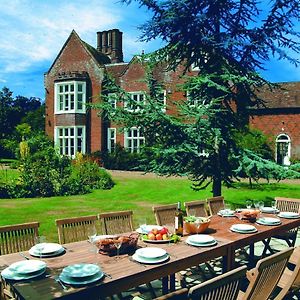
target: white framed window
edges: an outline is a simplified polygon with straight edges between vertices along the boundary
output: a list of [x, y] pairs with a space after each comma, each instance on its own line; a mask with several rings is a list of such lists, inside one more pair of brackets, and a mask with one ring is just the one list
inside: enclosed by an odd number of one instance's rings
[[112, 108], [116, 109], [117, 105], [117, 95], [115, 93], [112, 93], [108, 94], [108, 103], [110, 103], [112, 107]]
[[132, 153], [136, 152], [139, 153], [140, 151], [141, 146], [144, 144], [145, 139], [142, 134], [141, 129], [136, 127], [132, 127], [132, 128], [126, 130], [125, 133], [125, 148]]
[[66, 113], [86, 113], [86, 108], [85, 104], [86, 102], [86, 82], [82, 81], [66, 81], [62, 82], [55, 82], [55, 114]]
[[137, 91], [139, 92], [129, 92], [130, 96], [133, 101], [133, 103], [124, 102], [125, 109], [132, 112], [136, 112], [140, 110], [141, 110], [141, 106], [138, 104], [145, 104], [145, 92], [141, 91]]
[[107, 133], [107, 148], [109, 152], [113, 152], [115, 151], [116, 143], [116, 128], [108, 128]]
[[276, 139], [276, 162], [281, 165], [285, 165], [287, 166], [291, 164], [290, 162], [291, 154], [291, 140], [289, 136], [285, 134], [279, 134]]
[[58, 146], [60, 154], [62, 155], [66, 155], [74, 158], [77, 152], [82, 152], [80, 153], [85, 154], [86, 150], [86, 140], [85, 138], [86, 134], [86, 130], [85, 126], [56, 126], [55, 129], [55, 145]]

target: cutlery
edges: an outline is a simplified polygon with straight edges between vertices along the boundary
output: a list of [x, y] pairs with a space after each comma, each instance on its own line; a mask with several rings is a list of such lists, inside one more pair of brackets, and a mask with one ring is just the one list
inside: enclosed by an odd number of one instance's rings
[[103, 272], [104, 276], [109, 278], [112, 279], [112, 276], [110, 274]]
[[18, 252], [20, 253], [18, 254], [27, 260], [29, 260], [31, 259], [22, 252]]
[[68, 289], [59, 278], [59, 276], [55, 276], [54, 278], [56, 282], [58, 282], [64, 290], [67, 290]]

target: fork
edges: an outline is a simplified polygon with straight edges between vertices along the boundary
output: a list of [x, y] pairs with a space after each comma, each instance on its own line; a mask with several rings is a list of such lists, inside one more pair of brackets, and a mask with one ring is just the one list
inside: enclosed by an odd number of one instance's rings
[[59, 276], [55, 276], [54, 278], [56, 282], [58, 282], [64, 290], [67, 290], [68, 289], [59, 278]]
[[18, 254], [27, 260], [29, 260], [31, 259], [22, 252], [18, 252], [20, 253]]

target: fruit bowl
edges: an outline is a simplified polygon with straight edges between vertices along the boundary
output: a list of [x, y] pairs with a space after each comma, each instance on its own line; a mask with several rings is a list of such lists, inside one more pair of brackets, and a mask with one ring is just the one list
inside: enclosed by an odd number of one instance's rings
[[250, 222], [255, 222], [260, 212], [259, 210], [250, 209], [248, 210], [244, 210], [238, 213], [238, 217], [242, 220], [248, 220]]
[[[206, 231], [209, 226], [210, 222], [210, 218], [194, 217], [195, 219], [192, 219], [191, 217], [187, 217], [184, 221], [184, 230], [189, 234], [194, 234], [201, 233], [205, 231]], [[195, 220], [197, 218], [199, 218], [201, 222], [199, 228], [197, 228], [195, 224]], [[191, 219], [188, 219], [189, 218]]]
[[132, 234], [128, 236], [117, 236], [110, 238], [101, 239], [96, 241], [96, 245], [99, 249], [99, 253], [104, 254], [110, 255], [111, 256], [116, 255], [117, 251], [114, 240], [122, 240], [122, 244], [120, 249], [119, 252], [121, 254], [125, 254], [130, 253], [135, 251], [137, 247], [138, 238], [138, 234]]

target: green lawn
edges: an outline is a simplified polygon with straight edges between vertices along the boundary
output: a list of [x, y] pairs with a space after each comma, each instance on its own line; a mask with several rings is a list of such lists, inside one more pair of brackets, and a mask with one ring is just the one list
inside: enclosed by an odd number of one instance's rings
[[[98, 190], [86, 195], [62, 197], [19, 199], [0, 199], [0, 225], [4, 225], [34, 221], [40, 221], [40, 232], [48, 237], [48, 240], [57, 241], [57, 236], [55, 222], [56, 218], [73, 217], [84, 215], [95, 214], [106, 211], [113, 211], [131, 209], [134, 211], [134, 221], [137, 226], [139, 219], [146, 218], [148, 223], [154, 223], [154, 217], [151, 208], [154, 205], [189, 201], [200, 199], [204, 199], [211, 196], [210, 190], [196, 192], [191, 189], [189, 180], [180, 178], [149, 178], [144, 176], [132, 177], [121, 176], [113, 176], [117, 186], [110, 190]], [[254, 189], [249, 189], [248, 183], [240, 183], [234, 188], [228, 189], [224, 187], [223, 194], [226, 200], [232, 203], [234, 207], [243, 206], [246, 199], [253, 199], [262, 200], [267, 203], [276, 196], [290, 197], [299, 198], [300, 192], [300, 185], [294, 184], [263, 184], [259, 185]]]

